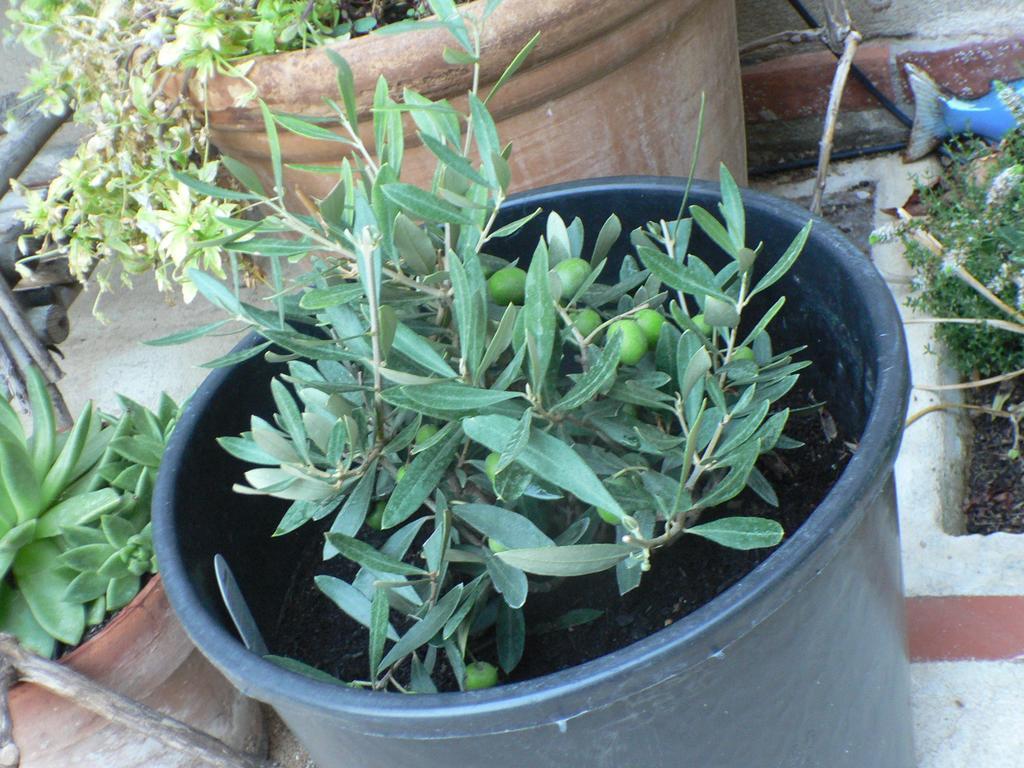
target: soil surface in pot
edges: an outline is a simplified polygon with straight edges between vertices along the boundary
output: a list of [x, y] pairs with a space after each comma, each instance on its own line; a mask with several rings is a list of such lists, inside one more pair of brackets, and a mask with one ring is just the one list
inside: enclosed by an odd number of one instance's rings
[[[568, 580], [552, 592], [531, 594], [526, 606], [528, 631], [573, 609], [596, 609], [604, 612], [594, 621], [568, 629], [528, 635], [522, 662], [508, 680], [524, 680], [551, 673], [601, 656], [635, 642], [689, 614], [728, 588], [770, 555], [773, 549], [742, 552], [725, 548], [695, 536], [688, 536], [652, 557], [652, 569], [643, 579], [640, 587], [620, 598], [613, 571]], [[840, 475], [856, 446], [839, 430], [826, 409], [812, 408], [792, 413], [785, 433], [805, 446], [764, 456], [758, 466], [773, 485], [781, 503], [776, 510], [748, 491], [702, 518], [702, 522], [725, 516], [750, 515], [776, 519], [790, 535], [807, 519]], [[344, 680], [367, 679], [367, 631], [335, 607], [313, 584], [313, 575], [326, 573], [351, 582], [357, 567], [340, 556], [321, 562], [322, 538], [313, 537], [296, 575], [277, 628], [270, 637], [271, 652], [301, 660]], [[797, 409], [815, 403], [811, 392], [797, 390], [783, 404]], [[434, 677], [442, 690], [458, 690], [454, 677], [447, 668]], [[497, 663], [494, 645], [476, 648], [478, 658]]]
[[[1013, 446], [1013, 426], [1008, 419], [979, 414], [973, 418], [973, 437], [968, 479], [969, 487], [964, 512], [967, 533], [989, 534], [997, 532], [1024, 533], [1024, 459], [1009, 459], [1007, 453]], [[967, 399], [975, 405], [991, 406], [998, 389], [994, 386], [978, 390], [972, 390]], [[1006, 404], [1019, 403], [1024, 396], [1024, 385], [1017, 383]]]

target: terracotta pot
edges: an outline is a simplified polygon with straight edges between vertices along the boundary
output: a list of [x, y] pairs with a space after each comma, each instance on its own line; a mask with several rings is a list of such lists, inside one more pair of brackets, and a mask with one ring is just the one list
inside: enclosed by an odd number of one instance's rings
[[[169, 607], [160, 577], [153, 579], [101, 632], [64, 657], [61, 662], [120, 693], [202, 730], [236, 748], [252, 751], [265, 749], [261, 709], [256, 703], [238, 693], [196, 650]], [[21, 751], [21, 768], [71, 768], [75, 766], [100, 766], [107, 768], [185, 768], [195, 761], [88, 711], [33, 684], [21, 683], [11, 689], [9, 699], [15, 740]]]
[[[490, 104], [503, 141], [512, 141], [513, 189], [523, 189], [573, 179], [625, 174], [686, 175], [689, 171], [702, 91], [707, 93], [704, 139], [697, 170], [698, 176], [717, 178], [718, 163], [725, 162], [740, 181], [746, 180], [745, 139], [733, 0], [505, 0], [488, 22], [483, 45], [482, 92], [499, 77], [512, 58], [538, 30], [542, 37], [524, 66]], [[443, 47], [453, 42], [443, 29], [388, 36], [371, 35], [330, 45], [345, 57], [354, 72], [364, 140], [372, 143], [370, 108], [377, 77], [385, 75], [397, 100], [408, 86], [433, 99], [448, 98], [462, 110], [471, 81], [469, 68], [448, 66], [442, 59]], [[337, 99], [336, 70], [321, 48], [257, 57], [246, 76], [273, 111], [308, 116], [333, 116], [324, 98]], [[269, 179], [269, 158], [261, 114], [254, 103], [239, 109], [235, 102], [252, 88], [241, 79], [220, 76], [208, 83], [206, 100], [213, 142], [222, 152], [250, 164]], [[308, 139], [280, 131], [284, 163], [319, 164], [338, 162], [342, 151], [336, 143]], [[436, 161], [411, 133], [401, 178], [412, 183], [428, 183]], [[315, 198], [327, 195], [337, 177], [285, 168], [286, 185], [291, 193], [296, 186]], [[460, 7], [467, 13], [480, 13], [485, 1], [477, 0]]]

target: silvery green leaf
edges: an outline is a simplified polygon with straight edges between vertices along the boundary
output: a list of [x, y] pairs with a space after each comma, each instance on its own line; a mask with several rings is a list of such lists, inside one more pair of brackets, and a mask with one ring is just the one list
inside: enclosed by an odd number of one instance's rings
[[465, 263], [454, 253], [448, 253], [449, 271], [454, 297], [454, 309], [461, 347], [462, 356], [470, 373], [475, 376], [479, 369], [479, 364], [484, 352], [484, 346], [486, 334], [486, 285], [475, 254], [469, 256]]
[[494, 381], [491, 387], [492, 390], [499, 391], [507, 390], [510, 386], [518, 380], [526, 354], [526, 345], [518, 348], [510, 361]]
[[550, 290], [548, 252], [542, 240], [534, 252], [526, 278], [525, 289], [525, 298], [523, 310], [524, 326], [530, 364], [530, 380], [534, 391], [540, 393], [543, 389], [546, 376], [554, 354], [554, 347], [557, 335], [557, 324], [556, 313]]
[[554, 413], [574, 410], [592, 399], [614, 380], [615, 374], [618, 366], [623, 334], [613, 334], [606, 344], [599, 357], [585, 373], [577, 379], [573, 386], [558, 403], [549, 410]]
[[495, 470], [496, 474], [501, 472], [514, 463], [517, 458], [529, 441], [532, 414], [532, 410], [526, 408], [516, 428], [509, 437], [508, 441], [499, 452], [500, 457]]
[[454, 587], [443, 597], [437, 603], [421, 620], [410, 628], [408, 632], [399, 639], [382, 660], [377, 670], [384, 669], [399, 661], [428, 642], [441, 631], [445, 624], [456, 609], [460, 601], [464, 585], [459, 584]]
[[340, 498], [334, 497], [320, 502], [302, 501], [294, 501], [289, 507], [272, 535], [277, 536], [285, 535], [295, 530], [311, 520], [317, 520], [326, 516], [335, 510], [340, 502]]
[[420, 509], [426, 499], [433, 493], [451, 462], [463, 438], [457, 422], [444, 426], [445, 438], [415, 456], [403, 477], [395, 487], [387, 503], [383, 517], [383, 526], [388, 529], [403, 522]]
[[361, 296], [363, 292], [361, 286], [351, 283], [325, 288], [312, 289], [302, 294], [298, 305], [303, 309], [315, 311], [350, 303]]
[[[754, 327], [746, 336], [740, 344], [740, 346], [746, 346], [750, 344], [760, 336], [765, 330], [767, 326], [775, 317], [785, 304], [786, 297], [782, 296], [769, 308]], [[754, 350], [756, 356], [758, 350]]]
[[420, 386], [399, 386], [385, 389], [382, 396], [385, 401], [396, 406], [439, 418], [477, 412], [502, 402], [520, 397], [522, 393], [501, 391], [473, 387], [453, 381], [446, 381]]
[[525, 644], [526, 627], [522, 610], [510, 607], [504, 603], [498, 607], [496, 627], [497, 647], [499, 664], [506, 673], [511, 673], [521, 660]]
[[481, 574], [468, 583], [464, 589], [462, 602], [443, 627], [442, 638], [446, 640], [451, 637], [474, 608], [478, 599], [486, 586], [486, 574]]
[[608, 392], [608, 397], [624, 403], [631, 403], [653, 410], [665, 410], [670, 411], [674, 410], [674, 398], [670, 395], [654, 388], [646, 386], [636, 381], [618, 381]]
[[[410, 670], [409, 691], [415, 694], [432, 694], [437, 693], [437, 688], [431, 677], [426, 664], [420, 660], [417, 654], [413, 654], [411, 658]], [[428, 657], [433, 652], [437, 652], [431, 647], [427, 652]]]
[[709, 295], [706, 300], [704, 308], [704, 314], [706, 322], [713, 327], [722, 327], [731, 328], [738, 324], [740, 317], [736, 306], [732, 299], [728, 298], [721, 300], [714, 296]]
[[403, 213], [399, 213], [395, 219], [394, 228], [394, 241], [400, 255], [404, 262], [414, 274], [422, 276], [429, 275], [436, 271], [436, 252], [428, 234], [424, 229], [418, 226]]
[[353, 73], [346, 60], [336, 51], [325, 46], [324, 51], [337, 70], [337, 83], [340, 95], [345, 106], [344, 115], [351, 126], [358, 126], [358, 112]]
[[531, 213], [512, 222], [503, 226], [491, 233], [491, 239], [496, 239], [509, 237], [515, 234], [527, 224], [535, 218], [542, 212], [542, 208], [538, 208]]
[[558, 546], [572, 545], [578, 543], [585, 535], [589, 529], [591, 521], [589, 517], [581, 517], [576, 520], [564, 531], [555, 538], [555, 544]]
[[621, 234], [622, 229], [621, 224], [617, 216], [612, 214], [606, 220], [599, 231], [590, 260], [591, 265], [596, 265], [605, 260], [611, 249], [618, 240]]
[[301, 414], [290, 392], [280, 380], [276, 378], [271, 380], [271, 388], [281, 426], [291, 439], [292, 445], [306, 463], [310, 462], [306, 433]]
[[693, 219], [697, 224], [711, 240], [730, 256], [734, 256], [738, 248], [729, 234], [719, 221], [711, 214], [699, 206], [694, 205], [689, 208]]
[[497, 557], [507, 564], [529, 573], [550, 576], [575, 576], [598, 572], [614, 567], [617, 563], [630, 555], [634, 548], [621, 544], [585, 544], [577, 545], [508, 550], [498, 553]]
[[[565, 490], [587, 503], [621, 513], [621, 508], [590, 468], [570, 446], [550, 434], [533, 429], [528, 443], [516, 461], [542, 480]], [[463, 429], [470, 438], [493, 451], [499, 451], [507, 442], [517, 425], [516, 420], [500, 415], [472, 417], [463, 421]]]
[[697, 383], [702, 380], [711, 368], [712, 362], [710, 356], [705, 347], [701, 346], [691, 356], [683, 368], [682, 365], [685, 352], [684, 337], [681, 337], [677, 350], [677, 362], [680, 366], [678, 373], [679, 389], [680, 397], [685, 400]]
[[386, 640], [394, 631], [389, 622], [389, 606], [386, 589], [376, 589], [373, 593], [370, 610], [370, 631], [369, 654], [371, 678], [376, 680], [380, 662], [383, 655]]
[[526, 575], [521, 569], [506, 563], [486, 550], [484, 554], [487, 572], [496, 591], [501, 594], [505, 603], [513, 607], [518, 608], [525, 604], [528, 593], [528, 581]]
[[279, 114], [273, 117], [278, 124], [290, 132], [306, 138], [335, 142], [351, 145], [351, 140], [324, 127], [291, 115]]
[[715, 452], [716, 455], [724, 455], [748, 440], [758, 430], [768, 413], [770, 402], [762, 399], [756, 409], [747, 416], [737, 419], [733, 419], [727, 426]]
[[420, 568], [407, 564], [396, 558], [385, 554], [375, 549], [371, 545], [344, 534], [330, 532], [325, 535], [327, 539], [341, 555], [363, 567], [375, 571], [393, 574], [404, 575], [424, 576], [428, 573]]
[[761, 451], [764, 452], [775, 449], [783, 437], [782, 433], [788, 420], [789, 410], [788, 408], [774, 414], [768, 418], [757, 433], [757, 438], [761, 445]]
[[187, 174], [171, 169], [170, 173], [175, 179], [194, 191], [204, 196], [222, 200], [243, 201], [259, 201], [261, 196], [248, 192], [243, 192], [223, 188], [207, 183]]
[[531, 495], [531, 490], [537, 488], [533, 482], [533, 476], [523, 468], [515, 463], [495, 475], [493, 482], [494, 491], [499, 501], [512, 504], [524, 495]]
[[291, 658], [270, 654], [263, 657], [263, 658], [288, 671], [305, 676], [318, 681], [339, 685], [345, 685], [345, 683], [329, 674], [312, 666]]
[[[703, 509], [713, 507], [728, 501], [737, 495], [745, 488], [748, 477], [760, 453], [759, 441], [755, 438], [735, 449], [728, 459], [729, 472], [723, 477], [718, 479], [716, 483], [696, 502], [693, 509]], [[723, 458], [718, 461], [724, 465], [727, 459]]]
[[[362, 526], [368, 511], [377, 476], [376, 462], [373, 462], [356, 484], [345, 500], [340, 510], [332, 523], [330, 532], [353, 536], [357, 533]], [[323, 559], [329, 559], [338, 553], [329, 540], [324, 544]]]
[[769, 482], [759, 470], [756, 465], [751, 471], [747, 481], [747, 486], [753, 490], [760, 498], [773, 507], [778, 508], [779, 502], [777, 495]]
[[234, 351], [212, 360], [200, 364], [200, 367], [212, 369], [235, 366], [239, 363], [257, 356], [265, 351], [271, 346], [271, 342], [269, 341], [257, 345]]
[[636, 588], [640, 585], [643, 573], [641, 567], [641, 562], [637, 559], [633, 557], [628, 557], [616, 563], [616, 574], [617, 584], [620, 596], [624, 595]]
[[567, 228], [563, 219], [553, 210], [548, 216], [546, 228], [546, 237], [549, 255], [550, 267], [554, 267], [559, 263], [570, 258], [572, 250]]
[[470, 181], [488, 187], [488, 181], [481, 176], [464, 156], [451, 149], [448, 145], [427, 133], [419, 132], [419, 136], [424, 145], [438, 158], [445, 167], [457, 173]]
[[485, 353], [479, 367], [483, 371], [488, 371], [512, 342], [515, 321], [518, 313], [518, 308], [510, 304], [504, 311], [492, 338], [486, 349]]
[[[327, 575], [317, 575], [314, 579], [317, 588], [333, 602], [339, 608], [354, 620], [368, 629], [373, 629], [373, 607], [371, 601], [364, 595], [350, 584], [340, 579]], [[386, 622], [385, 637], [393, 641], [397, 641], [399, 636], [393, 627]]]
[[739, 188], [725, 164], [720, 163], [720, 187], [722, 199], [719, 208], [726, 222], [731, 241], [737, 250], [745, 247], [745, 216], [743, 204]]
[[675, 290], [701, 297], [706, 296], [715, 297], [725, 301], [728, 297], [712, 283], [700, 279], [698, 275], [691, 269], [677, 262], [659, 250], [640, 246], [636, 250], [645, 267], [665, 285]]
[[165, 336], [160, 338], [149, 340], [145, 340], [141, 343], [151, 346], [168, 346], [180, 344], [202, 337], [222, 327], [231, 320], [224, 319], [190, 329]]
[[393, 203], [414, 217], [431, 222], [471, 225], [473, 220], [465, 213], [457, 207], [426, 191], [410, 184], [396, 182], [382, 186], [382, 194]]
[[684, 533], [697, 535], [733, 549], [748, 550], [775, 546], [781, 542], [784, 535], [783, 527], [776, 521], [757, 517], [730, 517], [686, 528]]
[[[530, 53], [539, 41], [541, 36], [541, 32], [537, 32], [516, 55], [492, 87], [485, 98], [484, 103], [488, 104], [495, 95], [521, 67]], [[490, 10], [485, 9], [484, 15], [485, 19], [490, 13]], [[492, 5], [489, 3], [488, 8]]]
[[808, 222], [795, 237], [785, 251], [756, 285], [750, 294], [752, 296], [772, 286], [787, 273], [803, 250], [812, 228], [812, 221]]
[[413, 90], [406, 87], [403, 91], [403, 104], [397, 105], [405, 108], [412, 117], [419, 131], [429, 135], [440, 141], [444, 141], [453, 146], [458, 146], [460, 138], [459, 114], [445, 99], [434, 102]]
[[497, 184], [498, 180], [494, 163], [494, 157], [501, 154], [500, 139], [493, 119], [484, 104], [474, 93], [470, 93], [468, 97], [470, 108], [470, 121], [472, 125], [479, 155], [483, 163], [485, 177]]
[[509, 548], [522, 548], [554, 546], [554, 542], [526, 517], [517, 513], [494, 505], [475, 503], [458, 503], [451, 506], [452, 513], [489, 538], [494, 539]]

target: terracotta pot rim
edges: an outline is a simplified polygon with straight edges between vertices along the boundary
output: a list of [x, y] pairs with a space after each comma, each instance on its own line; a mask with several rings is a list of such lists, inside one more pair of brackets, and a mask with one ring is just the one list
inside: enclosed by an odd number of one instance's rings
[[155, 592], [163, 590], [162, 583], [159, 573], [153, 575], [146, 584], [129, 603], [119, 610], [109, 622], [97, 633], [58, 659], [59, 663], [75, 668], [87, 661], [87, 657], [94, 653], [120, 631], [122, 625], [130, 621], [131, 616], [137, 611], [143, 609]]

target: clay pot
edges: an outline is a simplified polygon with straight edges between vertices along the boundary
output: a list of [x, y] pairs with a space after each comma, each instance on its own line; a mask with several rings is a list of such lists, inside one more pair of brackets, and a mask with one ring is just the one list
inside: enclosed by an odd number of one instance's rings
[[[624, 174], [685, 175], [689, 172], [702, 91], [706, 93], [705, 131], [696, 175], [717, 178], [718, 162], [725, 162], [742, 184], [746, 177], [745, 143], [734, 0], [506, 0], [486, 23], [481, 79], [483, 94], [536, 32], [541, 31], [540, 41], [520, 71], [489, 104], [504, 142], [512, 142], [512, 189], [524, 189], [567, 180]], [[212, 139], [220, 151], [253, 166], [267, 181], [271, 176], [262, 116], [254, 100], [241, 109], [235, 101], [251, 92], [251, 83], [273, 111], [313, 117], [333, 116], [324, 98], [337, 99], [336, 70], [322, 48], [257, 57], [244, 80], [221, 76], [207, 83], [206, 100]], [[444, 29], [388, 35], [375, 34], [332, 44], [354, 70], [363, 139], [372, 145], [371, 106], [377, 78], [384, 74], [397, 101], [407, 86], [433, 99], [447, 98], [462, 110], [471, 81], [470, 68], [447, 65], [442, 58], [443, 47], [454, 44]], [[338, 163], [343, 149], [336, 143], [308, 139], [280, 130], [284, 163], [313, 164]], [[429, 184], [436, 161], [409, 131], [402, 179], [413, 184]], [[285, 168], [286, 186], [293, 197], [295, 186], [320, 199], [334, 186], [338, 176]], [[464, 13], [481, 13], [485, 0], [478, 0], [459, 7]]]
[[[157, 576], [100, 632], [60, 661], [103, 685], [206, 732], [235, 748], [260, 752], [265, 746], [260, 706], [236, 692], [193, 646], [169, 606], [161, 579]], [[14, 739], [21, 751], [21, 768], [70, 768], [74, 766], [101, 766], [105, 768], [184, 768], [194, 765], [194, 759], [177, 753], [153, 739], [146, 738], [30, 683], [20, 683], [10, 690], [9, 699]]]

